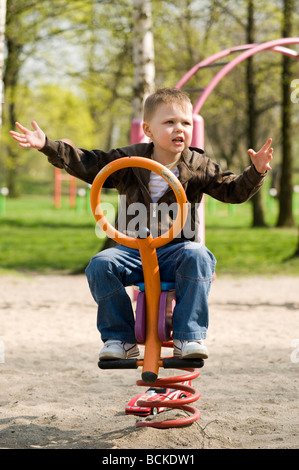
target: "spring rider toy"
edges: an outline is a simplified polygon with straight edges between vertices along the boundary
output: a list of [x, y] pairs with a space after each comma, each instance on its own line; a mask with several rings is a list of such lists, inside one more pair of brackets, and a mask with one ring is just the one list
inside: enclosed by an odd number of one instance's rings
[[[162, 164], [143, 157], [135, 156], [131, 157], [123, 157], [108, 164], [98, 173], [92, 185], [90, 194], [91, 208], [95, 219], [100, 227], [110, 238], [123, 245], [139, 250], [143, 267], [144, 283], [139, 285], [140, 291], [138, 295], [136, 304], [135, 333], [138, 344], [144, 344], [144, 359], [103, 360], [98, 363], [99, 369], [135, 369], [142, 367], [141, 380], [137, 380], [137, 385], [143, 386], [168, 387], [188, 393], [186, 397], [167, 402], [167, 407], [181, 409], [190, 414], [183, 418], [158, 422], [137, 422], [136, 427], [146, 427], [167, 428], [187, 425], [197, 420], [200, 416], [199, 410], [188, 404], [199, 399], [201, 393], [185, 383], [194, 379], [199, 376], [199, 370], [204, 364], [203, 359], [185, 359], [174, 357], [161, 357], [161, 347], [170, 348], [174, 346], [171, 337], [171, 317], [167, 303], [169, 296], [173, 307], [175, 303], [174, 283], [163, 282], [161, 283], [156, 249], [172, 241], [181, 231], [187, 219], [188, 205], [186, 195], [182, 185], [173, 173]], [[116, 230], [106, 219], [100, 203], [101, 190], [106, 179], [116, 171], [127, 167], [141, 167], [155, 172], [166, 180], [174, 192], [177, 203], [177, 214], [172, 226], [167, 232], [154, 239], [147, 228], [139, 230], [139, 238], [130, 237]], [[180, 369], [190, 372], [186, 375], [163, 378], [158, 378], [160, 368], [169, 369]], [[141, 406], [149, 406], [153, 408], [165, 405], [159, 401], [142, 402], [142, 400], [137, 403]]]

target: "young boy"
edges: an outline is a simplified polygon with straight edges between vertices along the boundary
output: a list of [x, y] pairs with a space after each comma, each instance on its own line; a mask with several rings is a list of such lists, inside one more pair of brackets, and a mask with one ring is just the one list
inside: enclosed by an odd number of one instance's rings
[[[187, 94], [177, 89], [159, 89], [145, 101], [143, 131], [151, 139], [151, 143], [142, 143], [105, 152], [100, 150], [89, 151], [75, 148], [64, 141], [51, 141], [39, 127], [36, 122], [32, 123], [34, 131], [28, 130], [20, 124], [16, 124], [21, 133], [11, 130], [11, 134], [21, 147], [38, 149], [47, 156], [50, 163], [91, 184], [99, 171], [110, 161], [127, 156], [141, 156], [155, 160], [169, 167], [183, 184], [190, 207], [191, 230], [184, 231], [172, 242], [157, 249], [161, 280], [175, 282], [176, 304], [173, 315], [174, 355], [186, 358], [208, 358], [208, 351], [204, 343], [208, 327], [208, 296], [216, 262], [214, 256], [198, 239], [196, 227], [196, 209], [205, 193], [221, 201], [229, 203], [242, 203], [251, 198], [262, 185], [272, 157], [271, 139], [257, 152], [248, 149], [252, 163], [240, 176], [221, 171], [219, 165], [208, 158], [202, 150], [190, 147], [193, 127], [191, 102]], [[101, 360], [137, 357], [139, 353], [134, 331], [134, 317], [130, 300], [124, 287], [143, 281], [142, 266], [138, 250], [120, 246], [102, 251], [92, 258], [86, 270], [91, 292], [98, 306], [97, 324], [104, 346], [99, 354]], [[175, 202], [175, 196], [166, 182], [155, 173], [141, 168], [129, 168], [113, 173], [106, 182], [106, 186], [115, 188], [126, 197], [127, 221], [133, 220], [129, 209], [135, 202], [142, 203], [146, 208], [148, 226], [151, 230], [149, 222], [154, 206], [164, 203], [169, 206]], [[158, 224], [159, 235], [166, 221], [161, 219]], [[171, 218], [170, 212], [167, 216], [168, 223]]]

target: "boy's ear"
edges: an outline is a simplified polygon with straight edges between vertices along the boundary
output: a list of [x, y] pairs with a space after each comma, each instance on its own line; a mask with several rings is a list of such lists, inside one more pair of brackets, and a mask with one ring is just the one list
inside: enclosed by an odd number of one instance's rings
[[152, 135], [152, 133], [151, 133], [149, 124], [145, 122], [144, 121], [142, 125], [144, 134], [148, 137], [151, 137]]

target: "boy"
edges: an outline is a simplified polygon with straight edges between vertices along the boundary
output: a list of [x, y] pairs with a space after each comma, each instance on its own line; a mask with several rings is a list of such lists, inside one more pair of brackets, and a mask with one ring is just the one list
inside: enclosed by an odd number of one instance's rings
[[[252, 163], [239, 177], [230, 172], [222, 172], [218, 164], [209, 159], [202, 150], [190, 147], [193, 127], [191, 102], [187, 94], [177, 89], [164, 88], [159, 90], [148, 97], [145, 103], [143, 128], [145, 135], [151, 139], [151, 143], [144, 143], [104, 152], [100, 150], [89, 151], [75, 148], [65, 142], [50, 140], [34, 121], [33, 132], [16, 123], [21, 133], [10, 131], [13, 137], [23, 148], [34, 147], [46, 155], [50, 163], [91, 184], [99, 171], [110, 161], [126, 156], [141, 156], [155, 160], [169, 167], [180, 180], [185, 189], [190, 208], [190, 216], [193, 230], [181, 233], [173, 242], [157, 249], [161, 280], [175, 282], [176, 304], [173, 315], [174, 355], [186, 358], [208, 358], [208, 350], [204, 343], [208, 326], [208, 296], [216, 262], [212, 253], [198, 240], [196, 226], [196, 208], [205, 193], [221, 201], [229, 203], [241, 203], [247, 201], [259, 190], [270, 167], [273, 151], [270, 138], [259, 151], [248, 150]], [[134, 332], [134, 317], [130, 300], [124, 287], [143, 281], [142, 266], [138, 250], [120, 246], [102, 251], [92, 258], [86, 270], [91, 292], [98, 306], [97, 324], [104, 346], [100, 353], [100, 360], [132, 358], [140, 355]], [[175, 196], [165, 181], [152, 172], [139, 168], [129, 168], [113, 173], [106, 182], [107, 187], [116, 187], [120, 194], [126, 196], [127, 213], [126, 220], [130, 220], [130, 206], [137, 202], [145, 205], [148, 222], [153, 205], [165, 203], [169, 206], [175, 202]], [[158, 223], [159, 235], [166, 220], [161, 219]], [[167, 221], [172, 217], [167, 213]]]

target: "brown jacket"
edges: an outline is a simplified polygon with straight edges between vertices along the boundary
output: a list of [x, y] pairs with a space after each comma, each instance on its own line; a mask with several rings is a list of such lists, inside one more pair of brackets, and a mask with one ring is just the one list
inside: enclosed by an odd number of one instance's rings
[[[182, 152], [182, 157], [178, 165], [179, 173], [179, 178], [185, 190], [191, 208], [190, 215], [191, 219], [192, 235], [181, 234], [176, 240], [189, 239], [198, 241], [196, 226], [199, 222], [197, 218], [197, 206], [200, 202], [204, 193], [220, 201], [235, 204], [242, 203], [250, 199], [262, 186], [266, 173], [259, 174], [253, 165], [245, 169], [242, 174], [238, 176], [229, 171], [222, 171], [219, 165], [206, 156], [202, 150], [191, 147]], [[46, 143], [41, 152], [47, 155], [49, 162], [59, 168], [64, 169], [71, 175], [91, 184], [97, 174], [105, 165], [113, 160], [126, 156], [141, 156], [150, 159], [154, 148], [152, 143], [142, 143], [108, 151], [76, 149], [61, 141], [53, 141], [47, 138]], [[149, 217], [156, 206], [151, 199], [149, 188], [150, 171], [142, 168], [126, 168], [116, 172], [106, 180], [105, 187], [116, 188], [121, 195], [125, 195], [127, 206], [135, 202], [143, 203], [147, 209], [147, 220], [143, 222], [148, 226]], [[176, 200], [174, 194], [170, 187], [157, 203], [173, 204]], [[158, 235], [164, 232], [159, 221]], [[127, 215], [127, 222], [134, 217]]]

